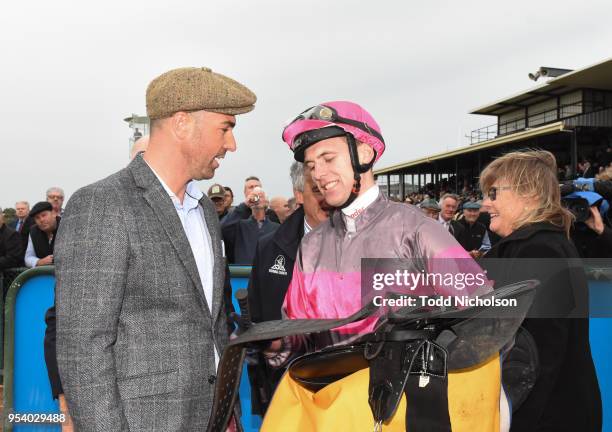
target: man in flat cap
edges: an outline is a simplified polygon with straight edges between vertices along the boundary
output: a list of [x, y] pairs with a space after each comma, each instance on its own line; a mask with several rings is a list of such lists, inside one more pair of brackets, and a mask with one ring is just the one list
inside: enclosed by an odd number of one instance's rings
[[253, 110], [256, 97], [248, 88], [207, 68], [181, 68], [164, 73], [149, 84], [146, 96], [147, 111], [151, 124], [148, 148], [121, 171], [77, 191], [68, 202], [57, 240], [55, 252], [57, 287], [57, 356], [62, 383], [76, 431], [204, 431], [209, 420], [219, 358], [228, 340], [223, 293], [226, 276], [218, 218], [212, 203], [199, 189], [193, 181], [212, 178], [226, 152], [237, 150], [233, 132], [235, 116]]
[[433, 199], [424, 199], [418, 206], [426, 215], [438, 221], [439, 214], [441, 210], [437, 202]]
[[30, 215], [36, 224], [31, 227], [24, 259], [26, 267], [34, 267], [46, 265], [52, 265], [54, 261], [54, 246], [60, 221], [60, 218], [55, 211], [52, 204], [46, 201], [42, 201], [35, 204], [31, 210]]
[[463, 218], [456, 223], [463, 225], [458, 236], [456, 236], [457, 240], [466, 251], [474, 258], [479, 258], [487, 251], [491, 248], [491, 243], [488, 235], [486, 226], [478, 221], [481, 206], [480, 202], [467, 201], [463, 205]]

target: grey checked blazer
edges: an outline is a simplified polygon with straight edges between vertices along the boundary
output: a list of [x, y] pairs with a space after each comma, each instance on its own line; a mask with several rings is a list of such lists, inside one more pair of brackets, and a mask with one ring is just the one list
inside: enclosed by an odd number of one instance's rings
[[205, 195], [200, 202], [212, 240], [214, 257], [212, 314], [208, 308], [194, 258], [172, 201], [142, 157], [138, 156], [124, 169], [98, 182], [78, 190], [68, 202], [55, 245], [57, 329], [57, 359], [64, 390], [77, 431], [204, 431], [210, 415], [215, 380], [214, 345], [221, 354], [228, 339], [222, 291], [224, 286], [225, 270], [218, 217], [211, 202]]

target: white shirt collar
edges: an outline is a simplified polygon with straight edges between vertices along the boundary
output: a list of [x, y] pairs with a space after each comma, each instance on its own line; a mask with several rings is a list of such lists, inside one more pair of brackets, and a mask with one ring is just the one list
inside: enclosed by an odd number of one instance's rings
[[304, 235], [308, 234], [312, 229], [308, 223], [305, 216], [304, 221]]
[[443, 219], [441, 213], [440, 213], [438, 217], [438, 222], [446, 227], [449, 226], [451, 221], [447, 221]]
[[366, 191], [366, 192], [359, 196], [348, 206], [342, 210], [344, 215], [354, 219], [358, 217], [365, 209], [375, 201], [379, 194], [379, 186], [375, 184]]

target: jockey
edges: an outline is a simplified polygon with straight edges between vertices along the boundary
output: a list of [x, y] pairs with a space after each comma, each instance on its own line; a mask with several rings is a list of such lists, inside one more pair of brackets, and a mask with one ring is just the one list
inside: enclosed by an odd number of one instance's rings
[[[334, 209], [328, 221], [321, 224], [302, 239], [293, 274], [283, 305], [283, 314], [290, 319], [342, 318], [355, 313], [370, 299], [371, 289], [362, 285], [362, 259], [400, 258], [412, 273], [425, 272], [432, 274], [476, 274], [481, 272], [480, 267], [442, 226], [413, 206], [389, 201], [377, 186], [372, 169], [385, 150], [385, 142], [379, 125], [369, 113], [356, 103], [345, 101], [321, 103], [301, 113], [284, 128], [283, 137], [297, 160], [302, 162], [323, 195], [326, 203]], [[278, 387], [263, 424], [262, 430], [372, 430], [375, 422], [368, 406], [368, 374], [355, 373], [334, 383], [315, 393], [302, 388], [286, 374]], [[448, 412], [453, 431], [503, 431], [508, 412], [501, 389], [500, 358], [496, 355], [470, 370], [454, 371], [448, 374]], [[273, 342], [265, 354], [271, 366], [283, 366], [297, 355], [331, 346], [347, 344], [374, 329], [376, 318], [371, 317], [331, 331], [299, 338], [285, 338]], [[422, 283], [411, 288], [411, 294], [426, 296], [480, 295], [492, 290], [488, 282], [479, 286], [461, 287], [439, 281], [432, 283]], [[404, 401], [398, 410], [403, 412], [384, 425], [385, 430], [404, 430], [406, 405]], [[424, 430], [440, 430], [423, 425]]]

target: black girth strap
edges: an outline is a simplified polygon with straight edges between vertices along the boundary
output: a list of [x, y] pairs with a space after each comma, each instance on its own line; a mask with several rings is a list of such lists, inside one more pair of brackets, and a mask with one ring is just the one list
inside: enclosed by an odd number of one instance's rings
[[448, 410], [448, 376], [446, 368], [447, 354], [445, 349], [430, 341], [426, 341], [420, 347], [416, 357], [422, 362], [410, 372], [408, 380], [404, 390], [407, 405], [406, 414], [406, 431], [447, 432], [451, 432], [450, 416]]
[[406, 412], [406, 431], [413, 431], [442, 432], [451, 432], [451, 427], [450, 418], [448, 410], [448, 377], [429, 377], [429, 381], [426, 387], [421, 387], [421, 383], [422, 377], [417, 375], [410, 375], [405, 391], [407, 407]]
[[[430, 340], [435, 335], [422, 331], [391, 331], [388, 341], [367, 342], [363, 355], [369, 360], [370, 375], [369, 386], [369, 402], [376, 425], [375, 430], [380, 429], [383, 423], [390, 421], [397, 411], [402, 395], [406, 396], [407, 407], [406, 414], [406, 431], [417, 431], [447, 432], [451, 430], [448, 409], [447, 382], [447, 350]], [[416, 335], [424, 338], [401, 340], [403, 336], [410, 337]]]

